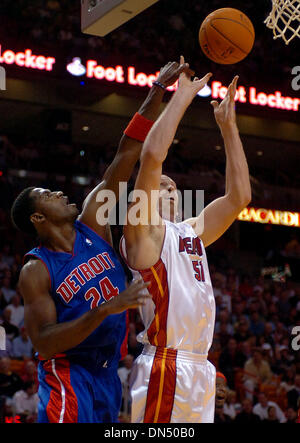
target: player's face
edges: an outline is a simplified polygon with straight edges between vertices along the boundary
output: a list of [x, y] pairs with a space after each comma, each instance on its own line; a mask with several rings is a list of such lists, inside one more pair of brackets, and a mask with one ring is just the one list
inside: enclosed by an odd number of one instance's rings
[[216, 407], [222, 407], [224, 404], [226, 399], [227, 391], [226, 381], [221, 377], [217, 377], [216, 380], [216, 394], [215, 401]]
[[174, 222], [178, 211], [178, 197], [177, 188], [175, 182], [170, 178], [162, 174], [160, 183], [159, 200], [159, 213], [162, 218], [170, 221]]
[[35, 212], [40, 214], [46, 218], [50, 222], [55, 222], [71, 220], [77, 216], [79, 212], [75, 204], [70, 204], [67, 196], [64, 195], [62, 191], [56, 191], [52, 192], [48, 189], [36, 188], [31, 191], [31, 196], [33, 196], [35, 200], [35, 206], [36, 210]]

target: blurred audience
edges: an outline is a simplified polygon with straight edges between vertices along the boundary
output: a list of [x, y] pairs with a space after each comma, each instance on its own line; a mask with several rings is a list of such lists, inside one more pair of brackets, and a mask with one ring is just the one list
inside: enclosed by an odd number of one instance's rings
[[[278, 420], [278, 422], [282, 423], [286, 423], [286, 418], [283, 412], [280, 408], [276, 403], [272, 401], [268, 401], [267, 397], [265, 393], [261, 392], [258, 396], [258, 401], [254, 407], [253, 408], [253, 413], [259, 416], [262, 421], [267, 420], [274, 421]], [[272, 408], [271, 412], [270, 408]]]
[[11, 359], [8, 357], [2, 357], [0, 360], [0, 396], [3, 396], [12, 398], [15, 393], [23, 387], [23, 382], [19, 375], [11, 370]]
[[246, 397], [252, 400], [258, 389], [260, 384], [271, 382], [272, 374], [269, 363], [263, 359], [262, 352], [260, 348], [255, 348], [253, 352], [252, 357], [245, 362], [244, 369], [244, 384], [246, 392]]
[[19, 416], [22, 423], [35, 423], [37, 419], [38, 406], [39, 398], [37, 392], [37, 385], [33, 382], [27, 382], [23, 384], [23, 388], [15, 393], [12, 398], [12, 404], [13, 414]]
[[234, 423], [243, 423], [247, 424], [254, 423], [260, 423], [261, 421], [257, 414], [256, 416], [253, 412], [253, 404], [251, 399], [247, 398], [245, 398], [242, 402], [242, 408], [241, 412], [238, 413], [235, 418]]

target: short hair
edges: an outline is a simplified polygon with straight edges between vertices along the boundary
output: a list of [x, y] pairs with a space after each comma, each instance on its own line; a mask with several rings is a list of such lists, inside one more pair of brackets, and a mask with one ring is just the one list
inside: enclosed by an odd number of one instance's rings
[[14, 226], [19, 230], [28, 234], [32, 235], [36, 235], [37, 233], [32, 222], [30, 220], [30, 216], [34, 213], [35, 209], [34, 198], [30, 196], [31, 191], [36, 188], [32, 187], [28, 187], [21, 192], [17, 197], [14, 202], [11, 209], [11, 218]]

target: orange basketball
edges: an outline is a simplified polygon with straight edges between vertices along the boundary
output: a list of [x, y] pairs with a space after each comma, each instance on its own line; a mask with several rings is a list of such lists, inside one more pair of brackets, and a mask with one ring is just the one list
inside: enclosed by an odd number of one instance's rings
[[199, 31], [199, 42], [202, 49], [206, 56], [215, 62], [221, 64], [234, 64], [244, 59], [251, 52], [255, 38], [255, 31], [251, 20], [242, 12], [236, 9], [230, 8], [221, 8], [209, 14], [203, 22]]

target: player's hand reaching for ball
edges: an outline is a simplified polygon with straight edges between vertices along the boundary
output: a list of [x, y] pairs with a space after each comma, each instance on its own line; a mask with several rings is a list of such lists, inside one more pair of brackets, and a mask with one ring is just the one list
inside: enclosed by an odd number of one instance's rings
[[[179, 81], [179, 86], [178, 88], [179, 92], [183, 92], [186, 97], [192, 100], [198, 93], [201, 89], [203, 89], [212, 76], [214, 74], [210, 73], [206, 74], [203, 78], [199, 79], [200, 78], [196, 77], [192, 80], [193, 73], [189, 70], [190, 71], [184, 71], [180, 74]], [[184, 63], [184, 58], [182, 55], [180, 60], [181, 64]]]
[[162, 67], [159, 74], [157, 78], [157, 81], [164, 85], [166, 87], [172, 86], [178, 80], [180, 75], [184, 72], [188, 73], [190, 76], [194, 75], [194, 71], [191, 70], [188, 63], [185, 62], [183, 57], [180, 58], [180, 63], [176, 62], [171, 62], [167, 63], [164, 67]]
[[214, 113], [216, 121], [219, 126], [221, 130], [223, 129], [229, 128], [236, 125], [235, 98], [239, 76], [235, 76], [233, 80], [229, 86], [225, 97], [220, 104], [215, 100], [211, 102], [214, 109]]
[[106, 304], [112, 312], [110, 314], [117, 314], [129, 309], [137, 308], [141, 306], [145, 305], [147, 300], [152, 299], [151, 295], [144, 290], [149, 286], [150, 283], [146, 283], [141, 279], [134, 281], [128, 288], [115, 297], [109, 300]]

